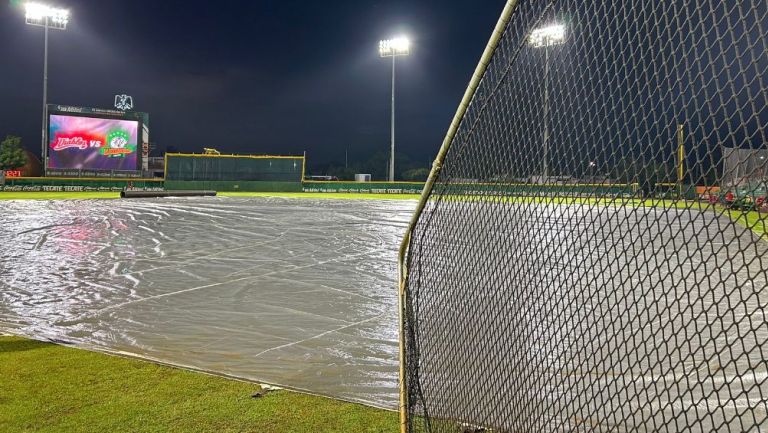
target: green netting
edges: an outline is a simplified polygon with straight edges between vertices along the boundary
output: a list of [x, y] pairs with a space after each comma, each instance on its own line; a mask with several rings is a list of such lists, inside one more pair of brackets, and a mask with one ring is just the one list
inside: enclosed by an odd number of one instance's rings
[[166, 159], [166, 179], [177, 181], [257, 181], [298, 182], [302, 181], [303, 167], [303, 157], [263, 157], [227, 156], [181, 155], [167, 154]]

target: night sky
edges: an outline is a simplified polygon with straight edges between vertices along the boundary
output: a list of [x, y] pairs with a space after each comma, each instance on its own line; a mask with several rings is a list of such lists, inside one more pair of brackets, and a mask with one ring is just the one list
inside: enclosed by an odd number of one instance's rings
[[[467, 84], [504, 5], [504, 0], [462, 1], [293, 1], [107, 1], [63, 0], [51, 4], [71, 9], [71, 19], [67, 31], [51, 31], [49, 43], [49, 103], [106, 108], [112, 108], [115, 94], [126, 93], [134, 97], [135, 110], [150, 113], [151, 141], [161, 150], [171, 145], [181, 151], [200, 152], [204, 146], [234, 153], [306, 154], [315, 163], [343, 161], [345, 148], [349, 148], [350, 159], [363, 160], [372, 153], [389, 149], [391, 64], [377, 55], [378, 40], [405, 33], [412, 41], [411, 56], [398, 58], [397, 113], [397, 150], [426, 165], [436, 153]], [[26, 148], [39, 153], [42, 92], [43, 28], [25, 25], [23, 9], [6, 2], [0, 8], [0, 56], [2, 63], [0, 86], [0, 135], [20, 135]]]

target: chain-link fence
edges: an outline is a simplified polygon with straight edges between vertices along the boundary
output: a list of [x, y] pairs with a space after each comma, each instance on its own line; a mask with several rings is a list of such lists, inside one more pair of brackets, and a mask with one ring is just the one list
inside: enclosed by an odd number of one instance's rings
[[[723, 170], [723, 147], [758, 149], [768, 144], [768, 4], [763, 0], [717, 1], [689, 0], [558, 1], [510, 0], [442, 147], [403, 248], [401, 289], [403, 305], [403, 403], [407, 432], [458, 432], [485, 428], [498, 432], [595, 431], [755, 431], [768, 428], [768, 314], [768, 241], [765, 215], [754, 209], [731, 209], [727, 201], [692, 199], [694, 186], [715, 186]], [[659, 198], [658, 186], [668, 185], [679, 193]], [[552, 183], [583, 185], [578, 189], [552, 188]]]

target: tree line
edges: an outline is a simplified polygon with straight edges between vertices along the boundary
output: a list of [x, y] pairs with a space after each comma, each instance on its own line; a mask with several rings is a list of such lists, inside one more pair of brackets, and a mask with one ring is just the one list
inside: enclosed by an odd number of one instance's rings
[[0, 171], [19, 169], [27, 163], [27, 156], [21, 145], [21, 137], [11, 135], [7, 135], [0, 143]]

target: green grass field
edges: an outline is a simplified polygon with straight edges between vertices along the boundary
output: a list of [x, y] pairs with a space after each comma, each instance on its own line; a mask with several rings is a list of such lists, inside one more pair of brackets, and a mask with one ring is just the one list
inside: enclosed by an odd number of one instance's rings
[[265, 433], [344, 432], [398, 432], [398, 417], [396, 413], [330, 399], [282, 390], [268, 393], [258, 399], [251, 396], [260, 389], [257, 385], [158, 365], [150, 363], [10, 336], [0, 336], [0, 433], [25, 432], [254, 432]]
[[743, 225], [768, 241], [768, 214], [751, 211], [747, 212], [736, 210], [727, 210], [726, 213], [730, 218], [738, 223]]

